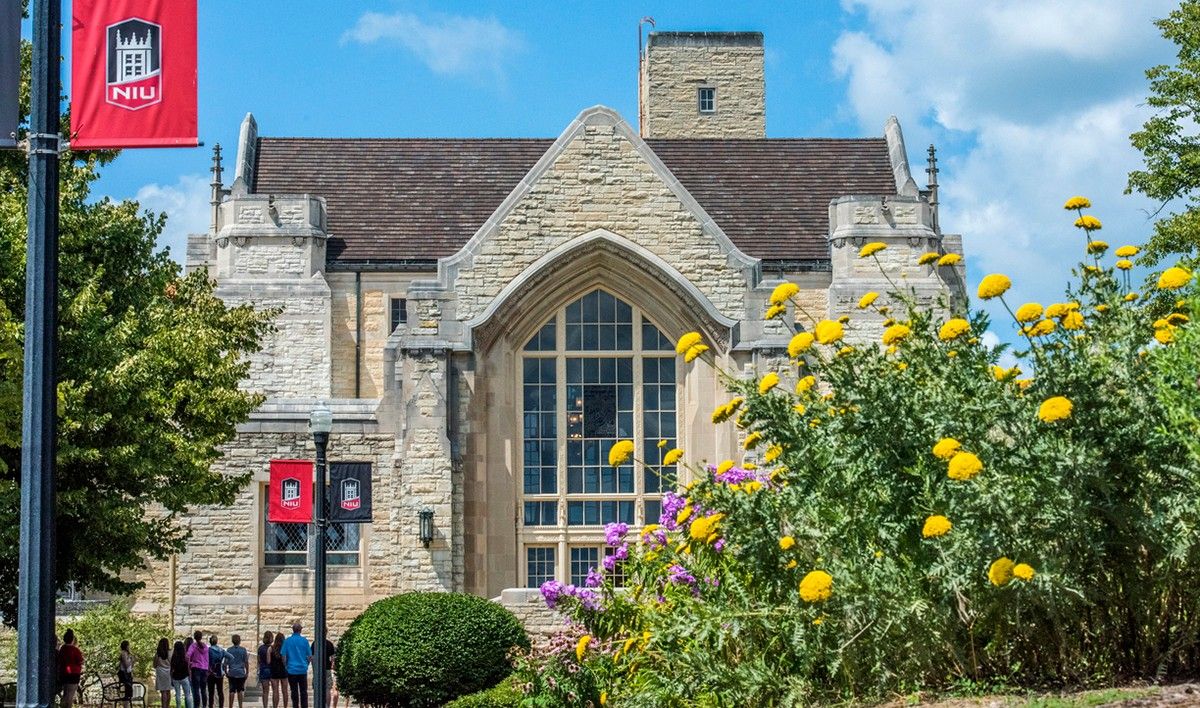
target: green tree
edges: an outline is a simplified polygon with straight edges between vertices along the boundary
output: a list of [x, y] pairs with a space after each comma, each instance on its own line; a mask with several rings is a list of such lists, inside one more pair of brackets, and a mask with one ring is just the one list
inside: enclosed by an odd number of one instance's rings
[[[156, 241], [166, 216], [141, 210], [137, 202], [92, 198], [91, 189], [102, 167], [118, 157], [116, 152], [65, 152], [60, 161], [60, 204], [57, 528], [57, 573], [60, 588], [70, 581], [95, 590], [125, 594], [138, 588], [122, 572], [143, 566], [147, 557], [162, 559], [183, 549], [188, 533], [176, 523], [178, 516], [196, 505], [229, 504], [245, 478], [212, 473], [209, 466], [261, 399], [237, 387], [248, 371], [247, 355], [257, 351], [275, 313], [256, 311], [248, 306], [228, 307], [214, 295], [213, 284], [202, 271], [185, 276]], [[24, 299], [27, 187], [27, 163], [22, 153], [0, 154], [0, 614], [10, 622], [15, 616], [18, 556], [21, 352]], [[21, 105], [28, 118], [29, 45], [24, 47]], [[63, 116], [63, 134], [69, 134], [69, 117]]]
[[[1165, 37], [1177, 46], [1177, 62], [1173, 65], [1159, 65], [1147, 70], [1151, 93], [1146, 102], [1157, 111], [1131, 138], [1132, 144], [1144, 154], [1145, 169], [1131, 172], [1126, 193], [1138, 192], [1160, 202], [1168, 214], [1155, 222], [1155, 231], [1146, 245], [1145, 261], [1156, 264], [1173, 253], [1192, 258], [1200, 256], [1200, 154], [1200, 138], [1195, 129], [1200, 123], [1200, 0], [1184, 0], [1179, 8], [1155, 23]], [[1173, 202], [1183, 206], [1179, 211], [1172, 211]]]

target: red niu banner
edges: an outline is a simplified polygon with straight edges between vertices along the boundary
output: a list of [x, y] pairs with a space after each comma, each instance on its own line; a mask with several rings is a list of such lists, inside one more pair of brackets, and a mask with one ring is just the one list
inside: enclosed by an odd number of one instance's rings
[[98, 149], [133, 147], [198, 146], [197, 95], [197, 0], [73, 0], [71, 106], [71, 148]]
[[268, 521], [279, 523], [311, 523], [313, 519], [313, 498], [314, 462], [301, 460], [271, 460], [270, 466]]

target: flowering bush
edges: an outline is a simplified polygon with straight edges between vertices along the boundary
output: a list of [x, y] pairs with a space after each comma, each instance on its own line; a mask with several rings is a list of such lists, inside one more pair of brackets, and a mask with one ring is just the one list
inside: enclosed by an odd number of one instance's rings
[[[663, 498], [661, 523], [641, 529], [609, 528], [627, 590], [613, 590], [613, 573], [598, 570], [585, 588], [544, 587], [549, 602], [571, 613], [597, 647], [608, 647], [604, 666], [588, 673], [593, 692], [618, 705], [762, 705], [874, 696], [966, 681], [1003, 681], [1031, 685], [1167, 676], [1197, 666], [1200, 598], [1200, 338], [1187, 323], [1199, 300], [1190, 268], [1180, 265], [1149, 281], [1145, 295], [1132, 291], [1128, 270], [1102, 261], [1108, 245], [1095, 239], [1100, 223], [1079, 197], [1068, 202], [1085, 237], [1085, 257], [1063, 302], [1008, 309], [1021, 340], [1014, 367], [1000, 365], [1006, 347], [987, 347], [980, 337], [992, 325], [984, 313], [921, 309], [901, 291], [891, 297], [908, 304], [902, 320], [887, 322], [878, 346], [845, 347], [842, 323], [826, 320], [791, 342], [792, 368], [748, 381], [724, 374], [733, 398], [712, 413], [715, 425], [737, 425], [756, 464], [727, 462], [693, 471], [690, 485]], [[1003, 302], [1012, 280], [997, 273], [983, 279], [977, 296]], [[707, 345], [693, 332], [680, 340], [682, 354]], [[714, 364], [707, 350], [695, 354], [693, 366]], [[771, 302], [777, 306], [796, 294], [781, 288]], [[859, 257], [874, 257], [884, 244], [868, 244]], [[942, 267], [937, 253], [920, 257], [930, 267]], [[859, 309], [876, 308], [875, 297], [864, 297]], [[567, 648], [560, 656], [585, 664]]]

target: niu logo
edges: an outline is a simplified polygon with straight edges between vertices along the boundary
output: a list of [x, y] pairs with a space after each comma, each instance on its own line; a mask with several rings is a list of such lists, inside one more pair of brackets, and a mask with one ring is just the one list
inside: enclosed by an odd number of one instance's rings
[[107, 51], [106, 102], [130, 110], [136, 110], [162, 102], [162, 39], [161, 26], [138, 18], [130, 18], [107, 27], [106, 39]]
[[359, 480], [353, 479], [344, 479], [341, 483], [340, 505], [344, 510], [351, 511], [359, 509], [361, 505], [361, 493]]
[[283, 508], [290, 509], [295, 509], [299, 508], [301, 501], [301, 495], [300, 480], [295, 478], [287, 478], [281, 481], [281, 499], [280, 503]]

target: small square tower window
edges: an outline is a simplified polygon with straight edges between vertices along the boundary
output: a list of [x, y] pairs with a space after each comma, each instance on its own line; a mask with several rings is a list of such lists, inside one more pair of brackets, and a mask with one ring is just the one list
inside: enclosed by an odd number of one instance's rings
[[698, 90], [698, 104], [700, 113], [715, 113], [715, 87], [700, 87]]

